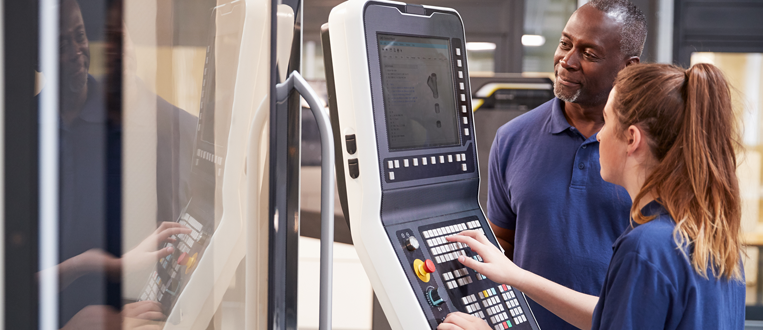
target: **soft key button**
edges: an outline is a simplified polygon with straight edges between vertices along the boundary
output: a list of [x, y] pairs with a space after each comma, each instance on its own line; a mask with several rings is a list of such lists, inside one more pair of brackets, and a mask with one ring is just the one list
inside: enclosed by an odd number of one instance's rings
[[413, 166], [418, 166], [418, 158], [413, 158]]
[[408, 159], [404, 159], [403, 161], [404, 165], [404, 167], [409, 167], [409, 161]]

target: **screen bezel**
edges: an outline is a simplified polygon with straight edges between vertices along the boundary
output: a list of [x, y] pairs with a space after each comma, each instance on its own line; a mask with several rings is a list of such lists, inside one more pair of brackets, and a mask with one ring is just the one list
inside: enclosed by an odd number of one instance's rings
[[[436, 153], [463, 153], [475, 155], [476, 145], [474, 134], [463, 136], [463, 129], [459, 128], [461, 135], [461, 145], [391, 151], [389, 148], [386, 125], [386, 116], [381, 85], [381, 71], [378, 46], [377, 33], [419, 37], [429, 37], [449, 39], [452, 46], [456, 38], [461, 45], [465, 44], [462, 18], [453, 12], [449, 12], [433, 10], [427, 16], [402, 13], [398, 7], [379, 3], [369, 2], [366, 6], [364, 14], [365, 38], [367, 59], [371, 89], [371, 94], [378, 159], [379, 175], [382, 186], [382, 190], [386, 190], [469, 179], [479, 179], [477, 160], [470, 161], [468, 171], [457, 174], [446, 174], [414, 180], [402, 181], [389, 181], [386, 177], [386, 160], [392, 158], [421, 156]], [[471, 102], [467, 102], [469, 121], [468, 128], [473, 131], [473, 119]], [[465, 79], [466, 91], [467, 98], [471, 97], [469, 81]], [[468, 68], [464, 60], [463, 68], [459, 69], [468, 77]], [[465, 58], [465, 48], [461, 47]], [[457, 73], [454, 67], [453, 75]], [[453, 90], [459, 95], [459, 90]], [[460, 100], [456, 98], [457, 105]]]
[[382, 48], [378, 46], [380, 37], [398, 37], [437, 40], [444, 41], [447, 45], [447, 54], [449, 62], [448, 73], [448, 81], [450, 84], [450, 94], [452, 105], [450, 112], [453, 122], [452, 128], [457, 140], [453, 143], [449, 142], [439, 144], [408, 146], [392, 148], [392, 140], [389, 134], [390, 119], [387, 115], [388, 111], [387, 105], [384, 103], [385, 121], [387, 128], [387, 138], [388, 150], [393, 152], [409, 150], [428, 149], [457, 146], [461, 145], [462, 139], [460, 132], [460, 125], [459, 121], [460, 117], [458, 112], [456, 83], [455, 74], [452, 64], [454, 59], [452, 53], [453, 49], [453, 45], [450, 38], [414, 35], [406, 34], [393, 34], [380, 31], [376, 33], [379, 61], [379, 66], [381, 74], [382, 93], [384, 93], [384, 75], [382, 69]]

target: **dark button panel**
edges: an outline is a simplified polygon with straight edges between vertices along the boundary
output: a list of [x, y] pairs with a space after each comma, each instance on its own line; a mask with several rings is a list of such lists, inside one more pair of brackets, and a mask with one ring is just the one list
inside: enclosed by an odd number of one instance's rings
[[475, 172], [475, 163], [471, 145], [466, 152], [459, 152], [437, 153], [412, 156], [413, 157], [396, 157], [383, 159], [382, 166], [383, 173], [387, 183], [421, 179]]
[[347, 152], [352, 155], [356, 153], [357, 149], [355, 136], [356, 135], [353, 134], [349, 135], [345, 135], [346, 144]]
[[355, 179], [359, 177], [359, 167], [358, 160], [356, 159], [349, 159], [348, 162], [348, 167], [349, 173], [351, 178]]
[[[466, 267], [458, 261], [458, 257], [463, 256], [483, 262], [482, 257], [474, 252], [465, 244], [447, 241], [446, 237], [456, 234], [464, 230], [475, 230], [484, 234], [485, 223], [476, 217], [466, 217], [461, 219], [441, 221], [419, 226], [414, 223], [408, 228], [396, 231], [395, 235], [402, 246], [398, 250], [401, 255], [400, 259], [417, 294], [428, 306], [430, 322], [440, 323], [442, 318], [452, 311], [451, 306], [457, 310], [483, 319], [495, 330], [515, 329], [524, 330], [535, 329], [533, 317], [521, 292], [510, 286], [493, 282], [485, 276]], [[423, 278], [416, 274], [417, 260], [432, 260], [436, 269]], [[413, 239], [417, 239], [420, 243], [421, 248], [412, 251], [405, 245]]]

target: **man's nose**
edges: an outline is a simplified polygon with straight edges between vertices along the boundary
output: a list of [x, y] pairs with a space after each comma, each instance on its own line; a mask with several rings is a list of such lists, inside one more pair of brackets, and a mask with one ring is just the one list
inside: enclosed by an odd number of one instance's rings
[[569, 70], [575, 70], [579, 69], [579, 58], [576, 54], [578, 53], [573, 49], [566, 53], [560, 61], [560, 65], [566, 69]]

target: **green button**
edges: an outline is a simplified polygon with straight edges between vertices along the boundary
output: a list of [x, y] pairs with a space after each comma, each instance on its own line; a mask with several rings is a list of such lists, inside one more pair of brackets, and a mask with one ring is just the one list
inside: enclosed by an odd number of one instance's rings
[[495, 295], [496, 293], [496, 292], [495, 288], [491, 288], [492, 294]]
[[509, 328], [513, 327], [512, 326], [512, 323], [510, 321], [506, 321], [506, 323], [507, 323]]

